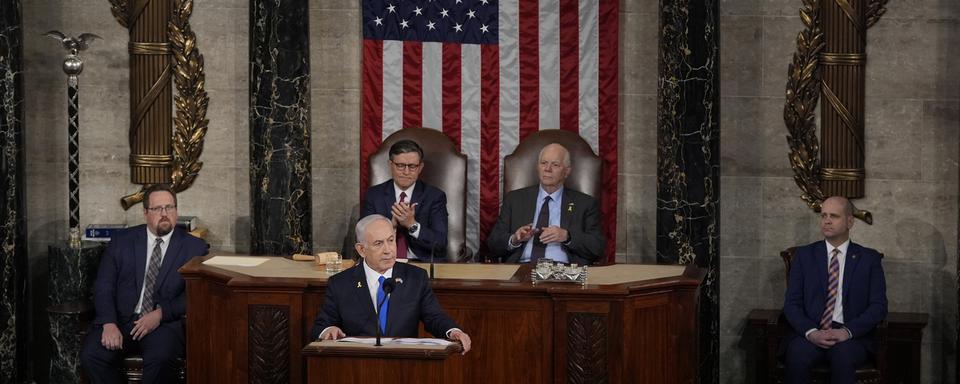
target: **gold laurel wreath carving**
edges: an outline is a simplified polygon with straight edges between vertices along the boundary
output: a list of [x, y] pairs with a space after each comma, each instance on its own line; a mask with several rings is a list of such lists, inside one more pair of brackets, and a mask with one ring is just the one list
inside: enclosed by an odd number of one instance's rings
[[[174, 168], [172, 174], [171, 186], [174, 191], [180, 192], [189, 188], [196, 178], [203, 164], [199, 159], [208, 127], [209, 121], [206, 117], [209, 100], [205, 87], [204, 63], [202, 54], [196, 44], [196, 36], [191, 27], [189, 21], [193, 7], [193, 0], [173, 0], [172, 14], [168, 26], [168, 38], [171, 44], [174, 61], [174, 81], [177, 91], [174, 101], [177, 109], [174, 121], [175, 127], [172, 146]], [[130, 17], [128, 0], [110, 0], [112, 13], [122, 27], [128, 28]], [[143, 186], [139, 192], [121, 198], [121, 204], [125, 210], [142, 201], [144, 189], [148, 186]], [[147, 1], [143, 0], [134, 0], [137, 15], [143, 10]]]
[[[822, 202], [826, 197], [820, 187], [820, 182], [825, 170], [820, 166], [818, 137], [816, 130], [815, 113], [821, 90], [821, 81], [819, 73], [820, 56], [825, 46], [823, 33], [820, 27], [819, 12], [819, 0], [802, 0], [803, 5], [800, 9], [801, 20], [805, 27], [796, 38], [797, 49], [788, 68], [788, 76], [785, 93], [784, 120], [788, 130], [787, 141], [790, 147], [789, 158], [794, 174], [794, 181], [802, 191], [801, 198], [812, 210], [819, 212]], [[884, 13], [887, 0], [873, 0], [868, 4], [866, 28], [875, 24]], [[872, 214], [868, 211], [854, 208], [854, 216], [868, 224], [873, 224]], [[837, 172], [831, 170], [831, 175]], [[846, 1], [840, 0], [842, 5]]]

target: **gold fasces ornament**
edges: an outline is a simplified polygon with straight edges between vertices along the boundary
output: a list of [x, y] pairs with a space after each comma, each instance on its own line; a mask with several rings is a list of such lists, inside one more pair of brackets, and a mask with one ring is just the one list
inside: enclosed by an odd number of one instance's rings
[[[209, 100], [205, 87], [204, 62], [196, 43], [196, 36], [191, 27], [189, 21], [193, 6], [193, 0], [174, 0], [169, 3], [171, 8], [166, 31], [167, 43], [131, 42], [131, 53], [143, 55], [171, 54], [173, 59], [172, 75], [177, 92], [173, 98], [176, 112], [173, 122], [174, 127], [165, 127], [165, 131], [172, 130], [173, 134], [168, 155], [135, 154], [131, 156], [131, 166], [148, 167], [168, 167], [172, 158], [169, 181], [174, 191], [179, 192], [189, 188], [198, 175], [203, 163], [199, 161], [209, 121], [206, 117]], [[131, 28], [150, 6], [151, 1], [163, 0], [142, 0], [134, 3], [135, 9], [131, 9], [127, 0], [110, 0], [112, 13], [122, 27]], [[144, 189], [155, 182], [143, 183], [140, 190], [121, 199], [121, 204], [125, 210], [142, 201]], [[137, 116], [132, 116], [131, 135], [135, 132], [138, 121], [143, 119], [138, 107]]]
[[[803, 5], [800, 9], [800, 16], [805, 28], [797, 35], [796, 41], [797, 49], [789, 66], [785, 93], [784, 120], [788, 130], [787, 140], [790, 150], [788, 155], [794, 174], [794, 181], [801, 190], [801, 198], [812, 210], [819, 212], [822, 201], [828, 197], [821, 188], [821, 181], [826, 180], [862, 180], [865, 175], [864, 170], [856, 168], [823, 168], [821, 164], [819, 140], [817, 136], [816, 109], [819, 102], [823, 84], [820, 71], [821, 60], [829, 60], [831, 65], [842, 64], [862, 64], [863, 59], [856, 55], [841, 55], [824, 53], [826, 45], [820, 18], [821, 4], [836, 2], [849, 15], [850, 6], [846, 0], [802, 0]], [[865, 18], [867, 28], [875, 24], [884, 13], [887, 0], [872, 0], [866, 5]], [[868, 211], [854, 208], [854, 216], [868, 224], [873, 224], [872, 214]], [[858, 147], [862, 150], [862, 137]]]

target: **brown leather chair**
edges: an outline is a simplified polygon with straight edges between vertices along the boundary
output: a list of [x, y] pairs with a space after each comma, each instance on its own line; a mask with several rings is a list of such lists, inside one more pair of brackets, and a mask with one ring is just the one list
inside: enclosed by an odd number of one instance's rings
[[565, 188], [570, 188], [600, 199], [601, 183], [601, 160], [593, 151], [589, 144], [580, 136], [573, 132], [556, 129], [539, 130], [524, 139], [515, 149], [512, 153], [504, 158], [503, 189], [504, 194], [511, 191], [538, 184], [537, 164], [539, 160], [539, 153], [542, 148], [551, 143], [557, 143], [563, 145], [570, 153], [572, 169], [570, 174], [564, 184]]
[[[781, 311], [755, 311], [750, 314], [748, 322], [756, 334], [761, 349], [765, 349], [758, 358], [765, 362], [766, 373], [758, 375], [757, 382], [762, 383], [783, 383], [785, 376], [785, 365], [778, 353], [782, 341], [791, 331], [790, 326]], [[878, 325], [875, 335], [877, 339], [877, 353], [874, 360], [869, 360], [856, 370], [856, 383], [861, 384], [879, 384], [885, 382], [882, 368], [886, 367], [887, 331], [887, 323], [885, 321]], [[821, 365], [813, 369], [811, 377], [811, 383], [818, 384], [825, 384], [830, 382], [829, 366]], [[790, 268], [797, 248], [792, 247], [779, 253], [785, 268], [785, 281], [789, 281]]]
[[[466, 235], [467, 157], [458, 151], [452, 141], [440, 131], [426, 128], [406, 128], [393, 133], [385, 139], [378, 150], [369, 157], [369, 186], [382, 183], [392, 178], [389, 162], [389, 150], [391, 145], [400, 140], [408, 139], [418, 143], [424, 152], [424, 161], [425, 165], [419, 179], [445, 192], [447, 200], [448, 222], [448, 238], [446, 254], [446, 260], [450, 262], [468, 261], [472, 254], [466, 246]], [[354, 232], [352, 226], [348, 232]], [[439, 254], [436, 259], [442, 259]]]

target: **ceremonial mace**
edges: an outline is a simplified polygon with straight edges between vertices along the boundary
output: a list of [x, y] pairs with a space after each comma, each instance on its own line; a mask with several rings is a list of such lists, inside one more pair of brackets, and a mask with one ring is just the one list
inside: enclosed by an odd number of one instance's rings
[[68, 77], [68, 156], [69, 208], [70, 246], [74, 248], [81, 248], [79, 221], [79, 139], [78, 133], [79, 127], [79, 92], [78, 75], [82, 72], [83, 64], [79, 52], [87, 49], [90, 42], [101, 37], [91, 33], [84, 33], [75, 38], [66, 36], [58, 31], [49, 31], [44, 35], [59, 40], [63, 48], [67, 50], [67, 54], [64, 60], [62, 68]]

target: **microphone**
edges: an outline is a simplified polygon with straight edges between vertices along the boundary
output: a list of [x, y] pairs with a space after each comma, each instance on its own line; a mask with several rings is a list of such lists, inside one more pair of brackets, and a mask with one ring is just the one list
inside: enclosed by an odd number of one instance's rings
[[395, 287], [395, 282], [393, 278], [386, 278], [381, 285], [381, 286], [385, 294], [383, 300], [379, 301], [377, 305], [376, 343], [375, 346], [382, 346], [381, 341], [382, 332], [380, 327], [379, 320], [379, 316], [382, 310], [383, 305], [389, 298], [391, 294]]

